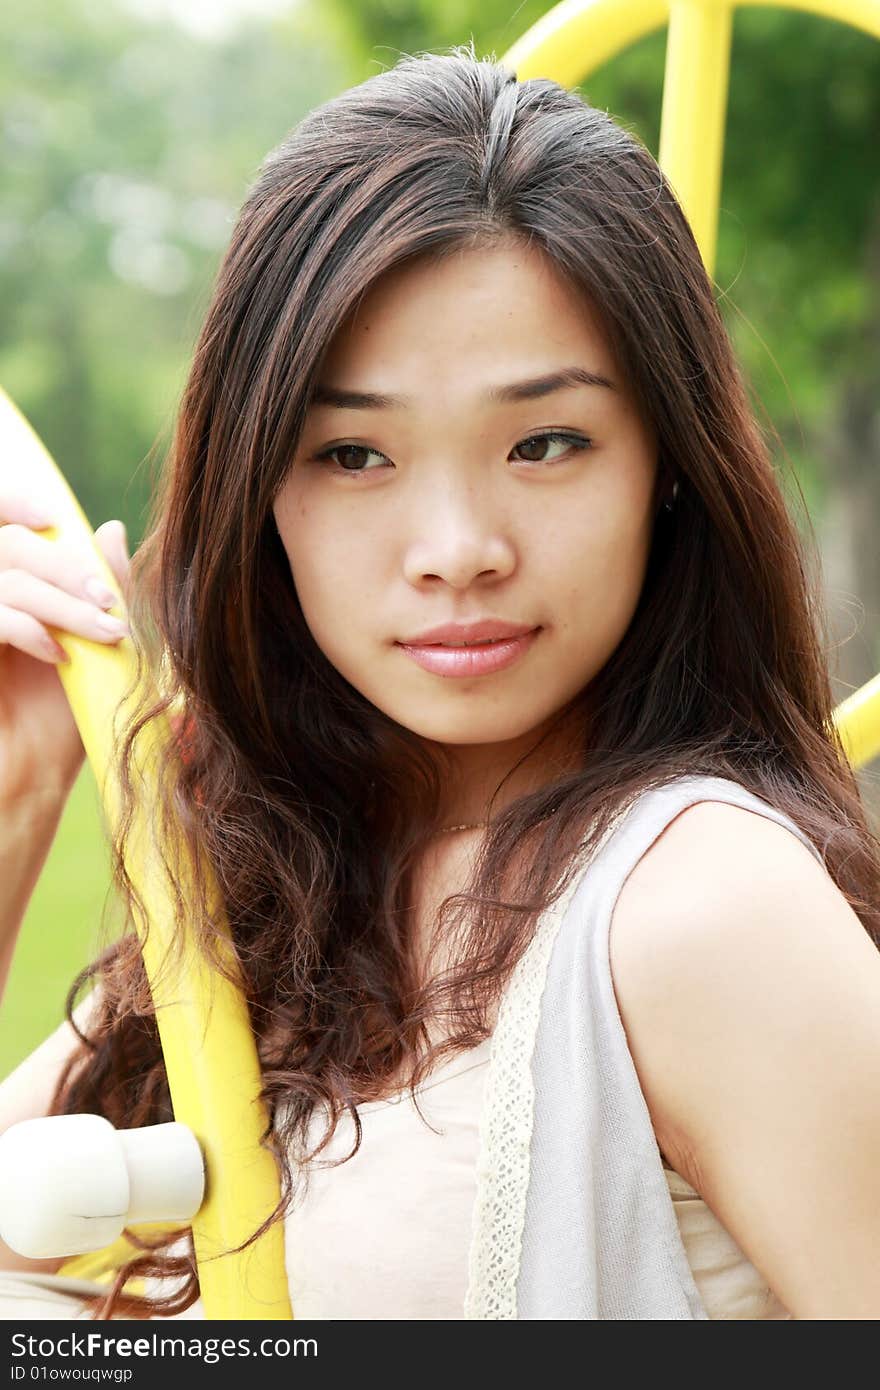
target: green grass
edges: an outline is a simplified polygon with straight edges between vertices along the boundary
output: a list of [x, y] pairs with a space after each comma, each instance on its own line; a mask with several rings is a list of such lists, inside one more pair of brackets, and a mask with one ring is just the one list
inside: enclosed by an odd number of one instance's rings
[[98, 953], [99, 930], [107, 896], [110, 861], [94, 777], [87, 763], [72, 791], [49, 856], [31, 900], [19, 938], [0, 1015], [0, 1078], [4, 1077], [63, 1021], [65, 994], [78, 970]]

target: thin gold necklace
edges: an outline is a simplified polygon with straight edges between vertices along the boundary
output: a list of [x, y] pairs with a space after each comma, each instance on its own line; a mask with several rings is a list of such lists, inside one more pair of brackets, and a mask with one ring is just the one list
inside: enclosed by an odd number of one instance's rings
[[448, 833], [461, 830], [465, 830], [475, 828], [488, 828], [489, 822], [481, 823], [469, 823], [458, 825], [443, 827], [439, 829], [436, 833]]

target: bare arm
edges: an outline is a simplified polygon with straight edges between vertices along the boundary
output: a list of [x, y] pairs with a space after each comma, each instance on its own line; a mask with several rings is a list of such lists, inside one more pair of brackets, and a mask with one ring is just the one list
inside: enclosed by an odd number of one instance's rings
[[701, 802], [676, 818], [636, 867], [619, 898], [612, 925], [612, 970], [628, 1041], [660, 1146], [703, 1197], [795, 1319], [880, 1319], [880, 953], [828, 873], [788, 829], [741, 807]]
[[[23, 920], [29, 903], [55, 837], [77, 771], [73, 768], [67, 775], [58, 774], [55, 785], [46, 784], [40, 791], [34, 788], [18, 795], [4, 794], [0, 799], [0, 1010]], [[48, 1113], [57, 1082], [68, 1058], [79, 1048], [79, 1040], [66, 1019], [0, 1085], [0, 1134], [20, 1120], [43, 1117]], [[0, 1270], [56, 1273], [64, 1259], [30, 1260], [13, 1251], [0, 1238]], [[91, 995], [74, 1012], [79, 1024], [87, 1018], [95, 1001]]]
[[0, 1007], [2, 1002], [9, 976], [15, 949], [26, 910], [56, 834], [66, 801], [72, 785], [69, 779], [60, 780], [54, 789], [0, 799]]

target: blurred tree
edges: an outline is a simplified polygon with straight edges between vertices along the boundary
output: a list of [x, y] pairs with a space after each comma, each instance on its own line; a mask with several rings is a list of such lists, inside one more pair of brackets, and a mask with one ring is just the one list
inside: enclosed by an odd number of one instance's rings
[[3, 181], [0, 205], [0, 381], [27, 414], [63, 468], [95, 526], [110, 516], [122, 516], [135, 543], [140, 536], [152, 469], [145, 466], [152, 449], [162, 453], [216, 266], [228, 240], [238, 207], [263, 155], [303, 113], [348, 83], [353, 64], [346, 37], [307, 9], [241, 31], [218, 44], [201, 42], [183, 30], [138, 19], [111, 3], [99, 7], [85, 0], [39, 0], [0, 7], [0, 107], [3, 124]]

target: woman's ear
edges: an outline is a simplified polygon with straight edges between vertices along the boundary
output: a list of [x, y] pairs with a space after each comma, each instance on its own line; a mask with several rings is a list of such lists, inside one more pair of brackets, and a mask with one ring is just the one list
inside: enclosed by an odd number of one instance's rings
[[657, 476], [655, 510], [655, 518], [672, 510], [679, 491], [679, 483], [676, 471], [661, 461]]

